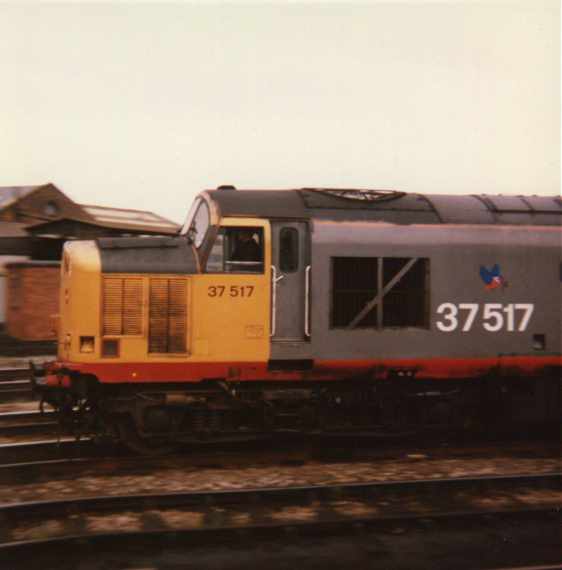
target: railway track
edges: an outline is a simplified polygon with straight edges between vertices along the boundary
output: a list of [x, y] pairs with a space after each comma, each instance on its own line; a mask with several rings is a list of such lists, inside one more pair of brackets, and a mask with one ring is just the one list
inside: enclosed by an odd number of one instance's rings
[[[58, 427], [55, 416], [52, 412], [47, 409], [44, 414], [39, 412], [37, 403], [33, 404], [34, 396], [32, 389], [30, 368], [20, 365], [16, 367], [0, 367], [0, 443], [14, 443], [23, 437], [47, 439], [52, 439], [58, 435]], [[30, 406], [36, 408], [31, 411]]]
[[[56, 551], [68, 553], [87, 544], [92, 548], [108, 549], [118, 544], [180, 540], [183, 547], [209, 545], [251, 537], [252, 541], [271, 539], [287, 533], [315, 536], [371, 530], [388, 533], [399, 529], [436, 527], [445, 528], [510, 521], [522, 524], [539, 520], [558, 522], [560, 516], [562, 473], [544, 475], [527, 475], [421, 480], [280, 488], [258, 488], [239, 490], [138, 494], [92, 497], [0, 505], [0, 560], [12, 560]], [[542, 495], [543, 501], [526, 502], [521, 497]]]
[[33, 399], [32, 385], [30, 379], [30, 368], [0, 368], [0, 403], [18, 402], [25, 401], [29, 401]]
[[19, 380], [30, 380], [30, 368], [21, 366], [22, 367], [0, 367], [0, 384], [6, 382], [14, 381]]
[[9, 411], [0, 413], [0, 481], [11, 472], [22, 474], [26, 470], [33, 470], [37, 468], [46, 468], [51, 464], [74, 463], [79, 459], [83, 461], [102, 457], [107, 455], [110, 447], [97, 446], [87, 437], [82, 437], [78, 442], [74, 436], [61, 435], [55, 412], [51, 411], [42, 412], [36, 411]]
[[47, 464], [54, 461], [71, 461], [77, 458], [87, 459], [99, 457], [100, 453], [90, 440], [86, 439], [76, 442], [74, 438], [65, 437], [58, 439], [45, 439], [28, 442], [0, 444], [0, 455], [3, 461], [0, 465], [0, 474], [5, 470], [17, 467], [22, 468], [28, 465], [34, 465]]
[[138, 456], [112, 442], [95, 442], [86, 436], [77, 441], [73, 436], [58, 436], [58, 425], [52, 412], [42, 416], [37, 412], [14, 412], [0, 415], [0, 436], [5, 436], [0, 444], [0, 473], [6, 473], [9, 469], [16, 470], [28, 463], [59, 461], [64, 459], [109, 457], [124, 461], [127, 465], [135, 461], [141, 464], [158, 466], [159, 462], [178, 459], [189, 460], [197, 465], [212, 465], [218, 467], [259, 459], [266, 461], [270, 458], [282, 465], [296, 465], [311, 461], [335, 463], [342, 462], [393, 460], [439, 458], [469, 459], [514, 454], [521, 457], [557, 457], [559, 453], [557, 444], [531, 439], [531, 443], [506, 440], [480, 443], [460, 442], [442, 443], [430, 441], [425, 444], [414, 444], [410, 441], [391, 440], [386, 442], [376, 441], [345, 442], [329, 439], [309, 438], [300, 434], [280, 434], [266, 438], [229, 442], [201, 442], [183, 446], [174, 453], [161, 456]]
[[42, 434], [43, 435], [55, 435], [58, 430], [58, 425], [55, 414], [51, 412], [42, 413], [38, 411], [12, 411], [0, 413], [0, 436], [21, 436]]
[[29, 380], [11, 380], [9, 381], [0, 381], [0, 402], [9, 403], [7, 402], [29, 401], [33, 399], [32, 387]]

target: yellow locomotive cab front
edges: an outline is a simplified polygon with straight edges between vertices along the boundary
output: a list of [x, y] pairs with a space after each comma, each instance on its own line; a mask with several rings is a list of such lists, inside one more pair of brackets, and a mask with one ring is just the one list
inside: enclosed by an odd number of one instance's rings
[[[96, 377], [99, 381], [111, 383], [193, 381], [208, 377], [224, 377], [224, 370], [235, 370], [238, 363], [266, 365], [269, 355], [270, 313], [269, 309], [270, 279], [269, 224], [264, 219], [223, 219], [219, 226], [208, 230], [212, 233], [211, 255], [207, 256], [205, 272], [177, 272], [152, 273], [140, 271], [131, 259], [153, 246], [154, 238], [137, 238], [133, 244], [107, 244], [91, 241], [67, 243], [64, 249], [61, 280], [58, 360], [61, 365]], [[229, 261], [228, 242], [235, 233], [250, 229], [259, 238], [262, 258], [257, 262]], [[118, 264], [106, 260], [117, 253], [123, 257]], [[172, 249], [176, 243], [158, 243], [162, 250]], [[186, 242], [186, 235], [167, 239]], [[199, 271], [203, 259], [199, 258], [196, 263]], [[126, 271], [129, 264], [135, 270]]]

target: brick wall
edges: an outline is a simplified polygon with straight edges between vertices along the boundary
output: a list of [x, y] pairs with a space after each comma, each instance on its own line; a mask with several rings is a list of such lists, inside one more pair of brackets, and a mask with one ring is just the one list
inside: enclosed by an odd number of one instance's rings
[[55, 316], [58, 312], [59, 296], [59, 285], [60, 281], [58, 264], [36, 264], [30, 263], [7, 264], [6, 311], [6, 329], [9, 335], [20, 340], [56, 340], [56, 331], [54, 330]]

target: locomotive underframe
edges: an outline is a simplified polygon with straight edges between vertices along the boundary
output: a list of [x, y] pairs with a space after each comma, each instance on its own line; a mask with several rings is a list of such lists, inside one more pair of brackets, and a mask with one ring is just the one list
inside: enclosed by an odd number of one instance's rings
[[157, 388], [135, 384], [102, 384], [93, 376], [73, 372], [68, 387], [38, 387], [43, 400], [55, 408], [65, 429], [80, 437], [84, 435], [120, 439], [137, 451], [160, 450], [173, 443], [240, 437], [286, 431], [333, 433], [375, 430], [378, 434], [392, 434], [438, 428], [456, 430], [471, 428], [490, 429], [493, 433], [518, 423], [559, 422], [561, 417], [561, 391], [560, 369], [551, 369], [536, 377], [526, 377], [493, 375], [450, 381], [395, 378], [380, 381], [362, 377], [330, 382], [310, 381], [288, 386], [286, 382], [257, 381], [251, 382], [231, 382], [207, 379], [197, 383], [177, 383], [161, 384]]

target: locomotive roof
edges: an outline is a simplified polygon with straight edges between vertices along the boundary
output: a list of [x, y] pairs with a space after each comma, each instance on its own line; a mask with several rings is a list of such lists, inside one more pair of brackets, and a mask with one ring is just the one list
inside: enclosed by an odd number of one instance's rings
[[238, 190], [228, 186], [207, 192], [218, 205], [222, 216], [228, 217], [243, 216], [289, 219], [320, 219], [349, 221], [356, 220], [370, 220], [401, 224], [437, 224], [441, 223], [458, 224], [554, 225], [562, 225], [562, 201], [560, 197], [550, 196], [460, 195], [423, 194], [399, 192], [391, 190], [373, 190], [306, 188], [287, 190]]

